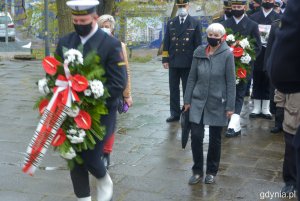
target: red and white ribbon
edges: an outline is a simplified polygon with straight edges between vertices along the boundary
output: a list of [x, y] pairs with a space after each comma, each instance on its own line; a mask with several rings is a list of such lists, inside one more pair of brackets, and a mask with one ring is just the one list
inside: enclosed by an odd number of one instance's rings
[[72, 87], [74, 82], [67, 64], [65, 62], [64, 67], [66, 78], [60, 74], [57, 79], [55, 83], [57, 87], [54, 89], [54, 93], [41, 118], [39, 122], [34, 135], [27, 149], [25, 160], [23, 167], [23, 172], [28, 174], [33, 175], [35, 171], [39, 165], [58, 130], [61, 126], [64, 121], [67, 117], [67, 111], [70, 110], [71, 104], [75, 101], [80, 101], [78, 96]]

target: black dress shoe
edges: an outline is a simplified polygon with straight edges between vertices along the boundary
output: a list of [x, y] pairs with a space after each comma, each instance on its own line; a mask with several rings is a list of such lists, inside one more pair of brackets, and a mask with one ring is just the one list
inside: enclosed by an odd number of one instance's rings
[[205, 180], [205, 184], [211, 184], [215, 182], [215, 179], [213, 175], [206, 175]]
[[167, 121], [165, 122], [174, 122], [179, 121], [180, 117], [177, 117], [171, 116], [165, 120]]
[[272, 115], [270, 114], [263, 114], [262, 112], [261, 117], [265, 119], [272, 120]]
[[248, 116], [251, 118], [256, 118], [260, 117], [261, 114], [253, 113], [252, 113]]
[[274, 127], [269, 131], [272, 133], [280, 133], [282, 130], [282, 128], [276, 126]]
[[234, 129], [230, 128], [226, 131], [225, 136], [226, 137], [235, 137], [240, 135], [241, 133], [241, 131], [235, 132]]
[[198, 183], [202, 180], [202, 176], [198, 174], [193, 174], [190, 178], [188, 183], [190, 184], [188, 185], [194, 185]]
[[290, 184], [286, 184], [282, 189], [281, 192], [282, 196], [283, 194], [288, 195], [291, 193], [293, 193], [297, 190], [296, 189], [295, 185]]

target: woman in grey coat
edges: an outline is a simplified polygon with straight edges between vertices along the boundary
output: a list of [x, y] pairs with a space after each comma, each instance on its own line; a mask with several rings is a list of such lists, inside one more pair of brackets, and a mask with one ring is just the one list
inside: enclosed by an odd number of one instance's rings
[[191, 125], [191, 142], [194, 164], [192, 168], [193, 174], [189, 181], [189, 184], [195, 184], [201, 181], [203, 177], [203, 149], [204, 125], [209, 125], [209, 146], [208, 150], [205, 183], [209, 184], [214, 182], [214, 178], [218, 171], [221, 152], [221, 135], [222, 127], [227, 125], [228, 119], [234, 113], [236, 85], [234, 57], [229, 47], [223, 38], [225, 31], [224, 27], [218, 23], [213, 23], [206, 30], [208, 37], [207, 36], [208, 45], [204, 47], [199, 46], [194, 52], [192, 64], [187, 83], [184, 99], [184, 103], [185, 111], [189, 110], [189, 118]]

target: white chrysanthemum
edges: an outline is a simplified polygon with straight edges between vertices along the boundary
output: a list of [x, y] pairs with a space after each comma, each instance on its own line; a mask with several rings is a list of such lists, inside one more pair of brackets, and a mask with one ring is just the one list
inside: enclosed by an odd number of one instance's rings
[[82, 64], [83, 64], [83, 56], [80, 51], [79, 51], [75, 49], [71, 49], [64, 53], [65, 62], [69, 63]]
[[65, 112], [69, 115], [68, 116], [75, 118], [74, 117], [78, 116], [80, 110], [79, 107], [75, 106], [74, 108], [70, 108]]
[[226, 37], [226, 41], [228, 41], [235, 42], [235, 38], [233, 34], [231, 34]]
[[61, 153], [61, 156], [66, 159], [70, 160], [74, 158], [75, 156], [76, 158], [76, 152], [75, 151], [71, 146], [67, 153]]
[[84, 91], [84, 95], [87, 96], [91, 96], [92, 92], [90, 89], [87, 89]]
[[241, 57], [241, 62], [245, 64], [249, 64], [251, 60], [251, 58], [249, 54], [245, 54], [247, 55]]
[[239, 42], [240, 46], [244, 49], [246, 48], [250, 48], [250, 44], [247, 38], [245, 38]]
[[236, 85], [239, 84], [240, 80], [241, 79], [236, 79]]
[[69, 129], [67, 132], [67, 137], [73, 145], [74, 144], [78, 144], [83, 142], [86, 135], [86, 132], [82, 129]]
[[68, 134], [73, 135], [77, 133], [77, 130], [75, 129], [69, 129], [67, 132]]
[[39, 92], [45, 95], [49, 94], [50, 92], [50, 90], [47, 84], [47, 80], [48, 79], [44, 78], [38, 81], [38, 88]]
[[102, 96], [103, 96], [104, 92], [104, 87], [102, 82], [98, 80], [92, 80], [94, 81], [90, 81], [90, 86], [91, 90], [94, 95], [94, 96], [96, 99]]

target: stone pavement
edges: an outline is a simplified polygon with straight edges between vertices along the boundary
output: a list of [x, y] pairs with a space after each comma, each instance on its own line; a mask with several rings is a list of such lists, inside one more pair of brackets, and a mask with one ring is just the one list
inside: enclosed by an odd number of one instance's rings
[[[179, 123], [166, 124], [165, 120], [169, 114], [168, 81], [168, 72], [161, 67], [160, 61], [153, 61], [146, 64], [132, 64], [132, 81], [134, 105], [127, 113], [119, 116], [118, 128], [113, 153], [111, 157], [112, 165], [109, 170], [114, 182], [114, 201], [211, 201], [240, 200], [253, 201], [262, 199], [269, 200], [280, 200], [286, 199], [277, 198], [282, 185], [282, 168], [284, 144], [282, 134], [270, 134], [269, 130], [274, 121], [262, 120], [249, 120], [248, 116], [252, 103], [246, 100], [243, 111], [243, 125], [242, 136], [230, 139], [223, 138], [220, 170], [215, 184], [208, 185], [201, 183], [191, 187], [187, 183], [191, 174], [192, 156], [190, 145], [184, 150], [181, 149], [180, 135], [181, 131]], [[63, 160], [53, 151], [48, 152], [40, 168], [33, 177], [21, 173], [21, 166], [26, 148], [32, 136], [38, 121], [38, 113], [32, 109], [35, 101], [39, 95], [35, 82], [44, 75], [39, 61], [10, 61], [6, 60], [0, 62], [0, 161], [0, 201], [70, 201], [75, 200], [68, 171]], [[95, 195], [95, 180], [91, 178], [92, 195]]]

